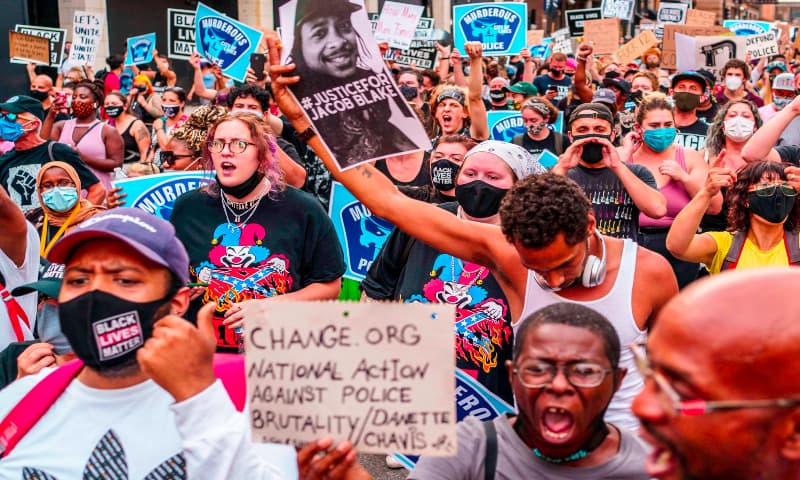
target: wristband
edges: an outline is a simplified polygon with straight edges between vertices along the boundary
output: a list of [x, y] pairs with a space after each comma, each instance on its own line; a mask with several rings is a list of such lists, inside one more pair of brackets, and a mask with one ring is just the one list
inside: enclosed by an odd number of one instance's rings
[[578, 61], [587, 62], [588, 58], [589, 57], [584, 57], [576, 56], [576, 58]]
[[310, 126], [301, 132], [297, 135], [298, 139], [304, 142], [307, 142], [312, 138], [317, 135], [317, 133], [312, 126]]

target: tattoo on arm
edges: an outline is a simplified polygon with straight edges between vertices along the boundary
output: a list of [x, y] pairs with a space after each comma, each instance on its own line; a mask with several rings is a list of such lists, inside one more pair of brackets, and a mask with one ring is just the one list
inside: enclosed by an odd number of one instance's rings
[[142, 124], [141, 124], [135, 129], [134, 134], [134, 139], [138, 142], [149, 137], [149, 132], [146, 127]]
[[372, 172], [371, 172], [366, 168], [362, 166], [358, 166], [357, 168], [356, 166], [356, 170], [360, 171], [363, 177], [367, 178], [371, 178], [372, 176]]

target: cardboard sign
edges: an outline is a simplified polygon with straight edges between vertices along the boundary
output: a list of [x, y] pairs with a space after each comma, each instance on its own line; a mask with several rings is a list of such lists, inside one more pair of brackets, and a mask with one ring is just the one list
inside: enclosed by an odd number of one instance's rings
[[531, 46], [536, 46], [541, 44], [544, 37], [544, 30], [528, 30], [526, 37], [526, 45]]
[[723, 26], [738, 36], [744, 36], [760, 34], [769, 32], [773, 26], [773, 22], [742, 20], [727, 20], [723, 22]]
[[97, 51], [102, 33], [104, 20], [102, 16], [88, 12], [76, 10], [73, 19], [72, 44], [68, 61], [70, 63], [82, 65], [85, 64], [93, 65], [94, 64]]
[[687, 12], [685, 25], [712, 26], [716, 24], [716, 20], [717, 16], [715, 12], [693, 9], [688, 9]]
[[677, 33], [675, 37], [676, 49], [682, 53], [677, 58], [677, 67], [678, 71], [703, 69], [713, 72], [718, 79], [725, 63], [732, 58], [743, 58], [746, 50], [746, 38], [742, 36], [690, 36]]
[[15, 58], [42, 65], [50, 65], [50, 41], [46, 38], [13, 31], [9, 31], [9, 57]]
[[127, 38], [127, 53], [125, 61], [125, 65], [128, 66], [146, 64], [153, 60], [153, 53], [156, 46], [156, 34], [154, 33], [146, 34]]
[[717, 26], [699, 26], [677, 25], [665, 25], [662, 43], [662, 53], [661, 68], [668, 69], [677, 69], [677, 62], [675, 44], [675, 34], [678, 33], [693, 36], [708, 36], [721, 35], [726, 33], [730, 34], [729, 30], [723, 27]]
[[334, 302], [276, 302], [270, 308], [269, 317], [260, 316], [248, 318], [245, 328], [245, 344], [248, 399], [253, 441], [301, 445], [329, 435], [337, 442], [348, 440], [362, 453], [397, 452], [416, 455], [451, 456], [456, 454], [455, 373], [455, 349], [453, 339], [454, 306], [450, 305], [417, 303], [413, 304]]
[[611, 19], [591, 20], [584, 22], [584, 42], [589, 42], [593, 47], [594, 53], [599, 54], [613, 53], [617, 51], [619, 47], [620, 31], [618, 18], [609, 18]]
[[195, 11], [175, 9], [167, 9], [167, 58], [188, 60], [195, 49]]
[[386, 0], [375, 28], [375, 40], [378, 42], [388, 42], [391, 47], [402, 49], [408, 49], [415, 35], [415, 31], [425, 7], [418, 5], [410, 5]]
[[195, 32], [196, 46], [198, 53], [220, 67], [222, 73], [238, 81], [244, 81], [250, 62], [250, 54], [255, 52], [261, 41], [263, 33], [231, 18], [199, 2], [195, 15]]
[[[66, 29], [42, 27], [29, 25], [22, 25], [18, 24], [14, 26], [14, 31], [25, 34], [46, 38], [48, 39], [50, 48], [50, 56], [49, 65], [59, 67], [63, 60], [64, 51], [66, 36]], [[16, 59], [12, 57], [10, 63], [18, 63], [22, 64], [29, 62], [25, 60]]]
[[592, 8], [594, 9], [571, 10], [565, 11], [565, 21], [570, 33], [570, 36], [575, 37], [583, 36], [584, 32], [584, 22], [590, 20], [597, 20], [602, 18], [601, 12], [601, 8]]
[[754, 35], [746, 36], [746, 52], [750, 54], [750, 57], [754, 59], [758, 58], [767, 57], [779, 54], [779, 50], [775, 32], [771, 31], [766, 33]]
[[563, 28], [552, 33], [552, 41], [550, 45], [550, 53], [561, 52], [566, 54], [573, 53], [572, 41], [570, 37], [569, 31], [567, 28]]
[[454, 47], [464, 53], [464, 43], [474, 41], [481, 42], [484, 56], [489, 55], [516, 55], [525, 47], [526, 33], [528, 24], [526, 3], [478, 3], [467, 5], [458, 5], [453, 8]]
[[616, 52], [617, 62], [620, 64], [627, 64], [639, 57], [647, 50], [658, 43], [658, 41], [652, 30], [644, 30], [636, 37], [619, 48]]
[[603, 0], [601, 8], [603, 18], [617, 18], [629, 21], [631, 20], [635, 9], [635, 0]]
[[114, 187], [122, 187], [121, 193], [126, 195], [125, 202], [126, 207], [138, 208], [169, 221], [176, 199], [185, 193], [212, 183], [214, 178], [215, 172], [193, 171], [195, 172], [166, 172], [156, 175], [149, 175], [127, 179], [119, 180], [112, 182]]
[[362, 281], [394, 228], [394, 225], [380, 217], [375, 216], [339, 182], [333, 181], [329, 206], [329, 214], [344, 254], [347, 267], [343, 277], [358, 281]]
[[684, 24], [686, 20], [688, 5], [684, 3], [664, 2], [660, 2], [657, 17], [657, 22], [664, 24]]
[[486, 113], [490, 132], [490, 139], [510, 142], [514, 136], [525, 133], [526, 131], [520, 111], [490, 111]]

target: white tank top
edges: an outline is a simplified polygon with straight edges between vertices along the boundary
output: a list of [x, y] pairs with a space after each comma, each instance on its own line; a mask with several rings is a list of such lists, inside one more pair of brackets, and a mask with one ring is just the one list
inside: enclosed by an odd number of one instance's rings
[[637, 432], [639, 425], [638, 421], [631, 411], [632, 399], [643, 389], [643, 381], [636, 368], [632, 353], [628, 347], [629, 343], [643, 343], [646, 339], [646, 331], [640, 330], [635, 321], [632, 308], [632, 293], [637, 251], [637, 244], [625, 238], [620, 266], [615, 282], [609, 293], [599, 299], [588, 301], [577, 301], [562, 297], [553, 292], [544, 290], [537, 284], [532, 271], [528, 272], [524, 307], [520, 320], [514, 324], [515, 335], [522, 320], [537, 310], [557, 302], [573, 302], [589, 307], [605, 316], [615, 328], [620, 338], [621, 352], [619, 367], [628, 369], [619, 390], [612, 399], [605, 416], [606, 422]]

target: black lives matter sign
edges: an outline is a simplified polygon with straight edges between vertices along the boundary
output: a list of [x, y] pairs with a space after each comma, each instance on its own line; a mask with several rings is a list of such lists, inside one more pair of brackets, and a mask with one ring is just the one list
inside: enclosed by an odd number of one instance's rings
[[190, 10], [168, 9], [167, 22], [168, 44], [168, 58], [181, 59], [187, 60], [195, 50], [195, 11]]
[[432, 39], [434, 22], [432, 18], [425, 17], [421, 17], [415, 31], [414, 36], [409, 48], [404, 50], [396, 49], [390, 49], [391, 59], [398, 65], [409, 66], [413, 65], [422, 70], [432, 70], [435, 65], [437, 56], [436, 41]]

